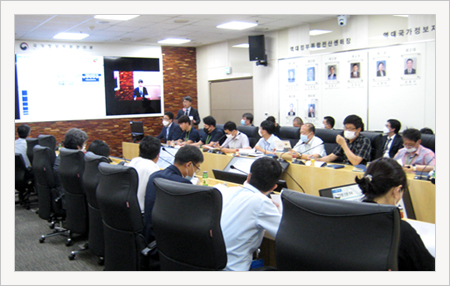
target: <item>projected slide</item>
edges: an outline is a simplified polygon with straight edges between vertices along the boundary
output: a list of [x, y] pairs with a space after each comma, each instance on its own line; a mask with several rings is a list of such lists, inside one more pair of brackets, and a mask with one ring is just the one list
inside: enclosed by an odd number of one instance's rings
[[50, 54], [16, 54], [17, 90], [20, 119], [24, 121], [44, 121], [85, 119], [87, 114], [91, 118], [101, 118], [105, 116], [103, 56], [77, 55], [68, 56], [48, 53]]

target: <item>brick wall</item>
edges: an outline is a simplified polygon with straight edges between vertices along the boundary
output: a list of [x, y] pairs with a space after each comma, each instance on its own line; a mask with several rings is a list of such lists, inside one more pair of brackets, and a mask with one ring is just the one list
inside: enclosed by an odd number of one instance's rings
[[[79, 128], [85, 131], [89, 137], [88, 144], [94, 140], [99, 139], [104, 141], [109, 145], [111, 149], [122, 154], [122, 141], [132, 142], [129, 121], [143, 121], [145, 135], [151, 135], [156, 136], [162, 131], [162, 116], [156, 117], [148, 117], [94, 120], [59, 121], [51, 122], [36, 122], [24, 123], [31, 127], [31, 137], [36, 137], [41, 134], [47, 134], [54, 135], [57, 142], [61, 142], [64, 138], [64, 134], [71, 128]], [[194, 99], [192, 106], [197, 109], [197, 81], [196, 52], [196, 48], [174, 47], [162, 47], [163, 67], [164, 97], [164, 112], [171, 111], [176, 116], [177, 111], [182, 107], [182, 97], [189, 95]], [[111, 156], [119, 156], [113, 150]], [[16, 123], [16, 128], [23, 123]], [[18, 139], [17, 132], [14, 137]]]

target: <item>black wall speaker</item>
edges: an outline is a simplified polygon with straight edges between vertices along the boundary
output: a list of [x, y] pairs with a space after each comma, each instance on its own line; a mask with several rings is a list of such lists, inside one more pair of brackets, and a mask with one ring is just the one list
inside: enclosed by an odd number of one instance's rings
[[256, 61], [265, 60], [265, 44], [264, 35], [259, 35], [255, 36], [250, 36], [248, 37], [249, 47], [249, 55], [250, 61]]

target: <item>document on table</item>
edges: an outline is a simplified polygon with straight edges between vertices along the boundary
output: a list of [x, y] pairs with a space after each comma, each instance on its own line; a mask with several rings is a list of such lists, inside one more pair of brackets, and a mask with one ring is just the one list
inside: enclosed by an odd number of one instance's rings
[[405, 221], [409, 223], [417, 232], [420, 236], [425, 246], [433, 257], [435, 257], [435, 224], [409, 219], [405, 220]]

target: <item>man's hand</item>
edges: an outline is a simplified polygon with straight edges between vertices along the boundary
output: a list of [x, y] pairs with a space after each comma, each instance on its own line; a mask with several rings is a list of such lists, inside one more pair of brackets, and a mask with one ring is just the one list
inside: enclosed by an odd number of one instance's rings
[[336, 137], [336, 143], [340, 145], [341, 146], [346, 145], [346, 143], [345, 138], [338, 134]]

